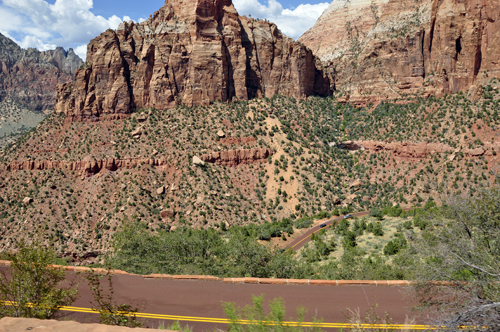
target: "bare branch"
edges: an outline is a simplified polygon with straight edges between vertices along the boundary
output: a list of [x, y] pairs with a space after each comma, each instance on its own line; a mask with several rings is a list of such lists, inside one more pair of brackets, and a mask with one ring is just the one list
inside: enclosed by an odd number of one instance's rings
[[469, 263], [459, 256], [453, 252], [450, 251], [452, 255], [453, 255], [458, 258], [461, 262], [468, 266], [478, 270], [491, 276], [496, 277], [500, 277], [500, 274], [494, 274], [487, 271], [473, 264]]

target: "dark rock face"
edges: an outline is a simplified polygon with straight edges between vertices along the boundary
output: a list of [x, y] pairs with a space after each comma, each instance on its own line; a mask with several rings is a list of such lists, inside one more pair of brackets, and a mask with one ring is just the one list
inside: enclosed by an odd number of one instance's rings
[[230, 0], [201, 0], [195, 1], [167, 0], [164, 6], [146, 21], [139, 24], [122, 23], [116, 31], [109, 30], [92, 40], [88, 47], [87, 60], [83, 69], [77, 70], [74, 82], [58, 86], [55, 112], [64, 113], [74, 119], [96, 118], [128, 113], [145, 107], [168, 108], [181, 104], [191, 105], [205, 105], [215, 101], [247, 100], [256, 97], [269, 97], [278, 94], [300, 98], [315, 94], [327, 95], [331, 93], [329, 81], [316, 66], [316, 60], [311, 51], [282, 34], [274, 24], [239, 16]]
[[54, 51], [42, 52], [32, 48], [24, 50], [11, 40], [0, 34], [0, 101], [7, 97], [15, 100], [21, 105], [29, 109], [38, 111], [51, 110], [55, 102], [55, 93], [57, 84], [71, 81], [73, 71], [84, 63], [71, 50], [66, 53], [63, 49], [58, 49]]

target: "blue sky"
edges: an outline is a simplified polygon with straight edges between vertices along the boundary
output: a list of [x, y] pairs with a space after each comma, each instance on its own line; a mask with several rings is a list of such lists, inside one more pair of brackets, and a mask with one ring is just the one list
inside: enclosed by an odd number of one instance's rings
[[[73, 48], [84, 59], [88, 42], [93, 38], [110, 27], [114, 29], [124, 20], [142, 21], [165, 4], [164, 0], [137, 1], [133, 0], [0, 0], [0, 32], [15, 41], [24, 48], [33, 47], [43, 50], [52, 49], [59, 45], [65, 48]], [[289, 36], [296, 39], [312, 26], [320, 15], [328, 6], [330, 0], [233, 0], [233, 4], [241, 15], [252, 15], [252, 17], [265, 18], [277, 24], [282, 31]]]

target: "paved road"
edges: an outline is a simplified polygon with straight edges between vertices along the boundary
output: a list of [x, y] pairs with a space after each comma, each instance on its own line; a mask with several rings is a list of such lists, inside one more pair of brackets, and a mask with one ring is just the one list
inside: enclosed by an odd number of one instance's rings
[[[362, 313], [378, 304], [377, 312], [382, 316], [387, 312], [395, 324], [405, 322], [406, 315], [412, 316], [409, 310], [413, 304], [410, 297], [404, 295], [404, 288], [384, 286], [322, 286], [233, 284], [211, 281], [169, 280], [145, 279], [140, 276], [119, 275], [113, 277], [116, 300], [120, 303], [138, 304], [141, 312], [156, 314], [218, 318], [226, 318], [221, 306], [222, 302], [234, 302], [240, 307], [251, 303], [251, 296], [264, 294], [267, 301], [280, 296], [286, 303], [288, 317], [295, 321], [295, 311], [297, 307], [304, 306], [308, 311], [305, 321], [311, 321], [315, 315], [327, 323], [337, 323], [346, 322], [345, 316], [341, 311], [346, 312], [347, 307], [352, 310], [360, 308]], [[80, 297], [72, 306], [90, 308], [92, 298], [88, 287], [83, 279], [80, 285]], [[181, 322], [181, 325], [187, 324], [193, 327], [195, 332], [212, 331], [217, 328], [225, 329], [225, 325], [216, 323], [198, 322]], [[61, 319], [70, 319], [75, 318], [82, 322], [96, 322], [97, 315], [90, 314], [63, 312]], [[147, 319], [147, 326], [157, 328], [161, 322], [157, 319]], [[74, 272], [68, 272], [68, 278], [79, 277]], [[171, 321], [164, 321], [165, 325], [172, 323]], [[424, 323], [417, 319], [416, 323]]]
[[[293, 250], [297, 251], [301, 248], [307, 243], [310, 242], [311, 236], [314, 233], [318, 233], [321, 229], [320, 225], [316, 225], [318, 226], [313, 227], [297, 238], [293, 240], [290, 244], [286, 246], [286, 249], [292, 248]], [[327, 227], [343, 219], [343, 216], [340, 216], [327, 221], [327, 222], [324, 223], [328, 226]], [[359, 212], [350, 214], [354, 217], [358, 217], [365, 216], [369, 214], [369, 212]]]

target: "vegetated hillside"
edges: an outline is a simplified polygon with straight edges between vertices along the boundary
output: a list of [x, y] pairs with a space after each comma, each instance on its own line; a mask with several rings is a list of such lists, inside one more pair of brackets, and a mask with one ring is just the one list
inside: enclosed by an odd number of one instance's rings
[[18, 46], [15, 42], [0, 34], [0, 149], [15, 140], [16, 137], [37, 125], [52, 109], [55, 103], [57, 84], [72, 81], [72, 75], [84, 63], [70, 48], [67, 52], [59, 47], [54, 50], [42, 52], [32, 48], [25, 50]]
[[[1, 158], [0, 175], [2, 247], [9, 250], [18, 239], [42, 236], [47, 243], [54, 243], [60, 252], [70, 256], [110, 249], [112, 234], [121, 228], [124, 220], [142, 220], [152, 232], [186, 225], [194, 228], [227, 227], [312, 215], [321, 210], [332, 211], [337, 205], [350, 206], [352, 210], [367, 210], [374, 206], [400, 204], [404, 207], [422, 204], [432, 198], [438, 203], [445, 196], [490, 186], [497, 181], [499, 144], [498, 139], [498, 80], [492, 80], [478, 102], [461, 93], [435, 99], [383, 103], [368, 109], [339, 104], [335, 98], [310, 98], [306, 101], [276, 96], [272, 98], [227, 104], [219, 103], [191, 108], [182, 106], [168, 110], [143, 110], [124, 119], [94, 122], [71, 122], [63, 115], [52, 114], [35, 129], [7, 148]], [[195, 156], [207, 161], [203, 166]]]

